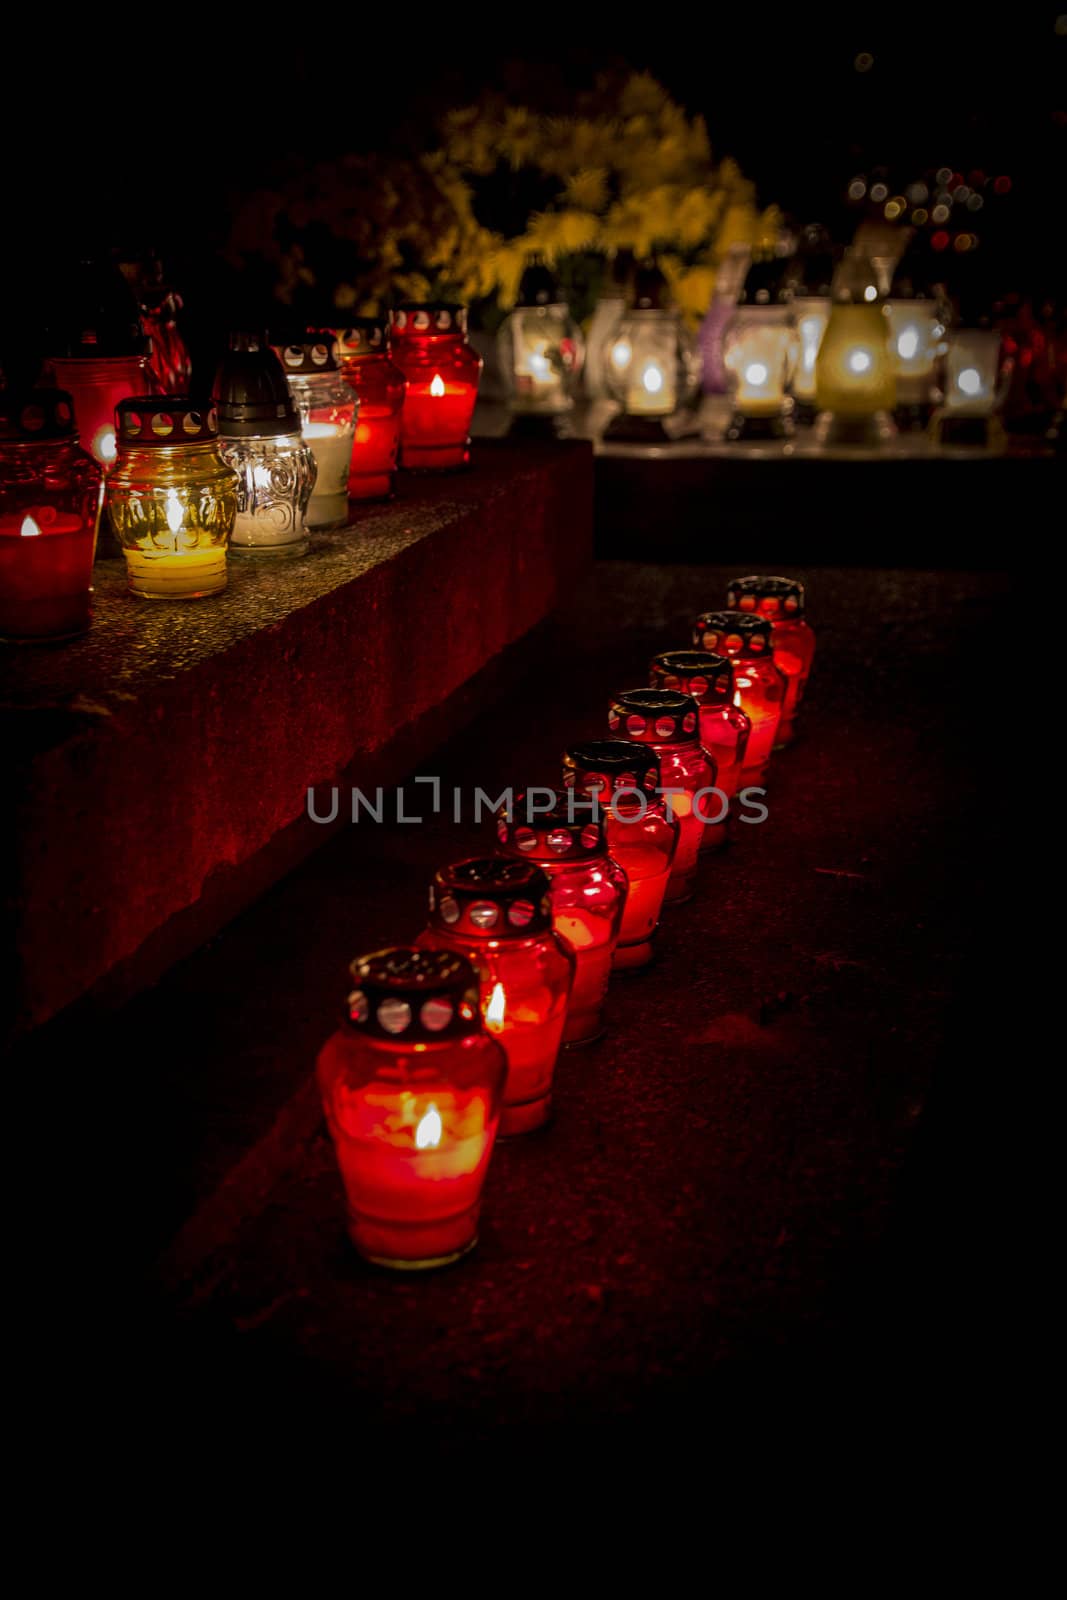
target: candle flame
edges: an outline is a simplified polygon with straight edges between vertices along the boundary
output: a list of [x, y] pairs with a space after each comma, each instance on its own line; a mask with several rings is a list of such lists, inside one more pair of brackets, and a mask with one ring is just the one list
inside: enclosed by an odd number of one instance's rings
[[872, 357], [868, 350], [860, 348], [850, 352], [846, 362], [850, 371], [855, 374], [861, 374], [867, 372], [872, 366]]
[[959, 389], [967, 396], [976, 396], [982, 392], [982, 382], [981, 375], [976, 368], [968, 367], [961, 371], [957, 380]]
[[910, 360], [917, 355], [919, 348], [919, 332], [913, 328], [905, 328], [898, 337], [897, 346], [898, 353], [902, 360]]
[[629, 365], [632, 355], [632, 348], [628, 341], [624, 339], [619, 341], [612, 347], [611, 358], [613, 366], [620, 371], [624, 369]]
[[751, 386], [761, 386], [767, 382], [769, 375], [769, 370], [765, 363], [755, 362], [749, 365], [745, 372], [745, 379]]
[[502, 1028], [505, 1014], [505, 992], [502, 983], [498, 981], [494, 987], [485, 1014], [486, 1023], [492, 1029], [498, 1031]]
[[662, 390], [664, 382], [663, 372], [655, 362], [649, 362], [645, 367], [642, 373], [641, 382], [646, 392], [650, 394], [657, 394]]
[[108, 464], [114, 461], [117, 455], [117, 444], [115, 430], [111, 425], [105, 425], [97, 430], [92, 442], [91, 450], [95, 458], [103, 464]]
[[438, 1148], [442, 1137], [443, 1127], [440, 1113], [432, 1102], [420, 1120], [415, 1131], [415, 1144], [417, 1149]]
[[443, 380], [439, 374], [435, 374], [430, 384], [430, 394], [438, 398], [445, 395], [445, 385]]
[[173, 534], [177, 534], [181, 529], [184, 516], [183, 508], [177, 493], [174, 489], [169, 489], [167, 496], [166, 517], [169, 528]]
[[22, 523], [20, 531], [21, 537], [28, 537], [39, 536], [41, 533], [41, 528], [35, 519], [30, 515], [26, 515]]

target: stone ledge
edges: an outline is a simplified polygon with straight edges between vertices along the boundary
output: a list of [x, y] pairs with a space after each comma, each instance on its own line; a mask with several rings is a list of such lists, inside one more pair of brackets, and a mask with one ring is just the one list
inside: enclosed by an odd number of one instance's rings
[[47, 1020], [122, 970], [121, 993], [138, 989], [203, 939], [328, 835], [305, 819], [307, 788], [347, 778], [372, 784], [396, 778], [472, 713], [471, 681], [492, 692], [494, 659], [544, 619], [592, 556], [592, 453], [583, 443], [537, 446], [481, 445], [469, 475], [405, 481], [397, 502], [361, 512], [355, 527], [317, 538], [306, 560], [272, 566], [233, 560], [230, 588], [216, 600], [183, 604], [133, 602], [126, 595], [122, 563], [98, 564], [92, 631], [70, 646], [9, 652], [3, 662], [0, 719], [14, 770], [9, 791], [15, 809], [9, 899], [20, 937], [14, 1029], [20, 1032]]

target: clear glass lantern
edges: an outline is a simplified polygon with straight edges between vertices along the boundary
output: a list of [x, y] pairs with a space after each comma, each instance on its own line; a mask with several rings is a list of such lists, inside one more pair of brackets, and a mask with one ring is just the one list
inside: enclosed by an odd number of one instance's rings
[[935, 301], [923, 298], [894, 298], [886, 302], [884, 310], [888, 325], [889, 356], [896, 387], [896, 422], [901, 428], [925, 426], [939, 397], [936, 384], [938, 358], [943, 352], [944, 325]]
[[478, 978], [469, 961], [451, 951], [399, 948], [380, 950], [352, 962], [346, 1024], [330, 1038], [318, 1057], [316, 1076], [345, 1191], [349, 1232], [357, 1251], [377, 1265], [408, 1271], [444, 1266], [458, 1259], [476, 1245], [482, 1193], [500, 1119], [507, 1065], [503, 1048], [486, 1031], [479, 1006]]
[[723, 341], [723, 360], [734, 409], [726, 435], [731, 441], [791, 437], [793, 401], [787, 390], [796, 358], [796, 335], [792, 311], [784, 281], [784, 263], [778, 258], [755, 260], [748, 270], [735, 313], [727, 326]]
[[237, 473], [225, 462], [219, 446], [217, 417], [213, 408], [183, 396], [150, 396], [121, 401], [116, 411], [117, 459], [107, 479], [106, 502], [113, 528], [124, 553], [130, 592], [151, 599], [197, 599], [221, 592], [227, 584], [226, 551], [236, 518], [239, 483]]
[[38, 388], [22, 392], [0, 391], [0, 639], [19, 643], [61, 639], [77, 635], [89, 628], [92, 569], [102, 497], [102, 468], [78, 445], [72, 398], [66, 392]]
[[301, 416], [303, 435], [315, 458], [317, 474], [304, 519], [310, 531], [326, 531], [347, 525], [349, 477], [355, 432], [358, 398], [341, 373], [336, 339], [331, 330], [310, 330], [293, 336], [275, 348]]
[[831, 287], [834, 271], [833, 249], [829, 235], [821, 225], [813, 224], [804, 229], [790, 273], [793, 314], [797, 337], [796, 357], [791, 380], [795, 421], [809, 425], [815, 418], [815, 376], [816, 362], [831, 311]]
[[831, 312], [816, 361], [815, 403], [819, 412], [815, 433], [819, 444], [879, 446], [896, 433], [891, 416], [897, 394], [888, 347], [888, 328], [876, 276], [866, 255], [854, 249], [848, 250], [834, 278]]
[[945, 365], [943, 404], [933, 420], [933, 433], [943, 444], [984, 446], [989, 443], [995, 424], [994, 414], [1002, 398], [999, 376], [1001, 345], [1001, 333], [989, 328], [954, 328], [949, 336]]
[[547, 420], [549, 426], [573, 407], [573, 396], [584, 353], [581, 333], [571, 314], [553, 274], [541, 263], [533, 263], [523, 274], [515, 307], [506, 318], [498, 334], [499, 366], [509, 393], [509, 405], [521, 427], [525, 423]]
[[217, 369], [213, 395], [218, 414], [220, 450], [239, 478], [237, 512], [230, 548], [234, 554], [287, 557], [301, 555], [309, 547], [305, 519], [317, 472], [316, 461], [302, 434], [301, 419], [277, 356], [257, 335], [235, 334], [230, 337], [230, 350]]
[[609, 424], [604, 439], [656, 442], [672, 437], [664, 424], [687, 408], [695, 393], [698, 373], [693, 347], [679, 314], [666, 306], [666, 284], [658, 270], [645, 268], [636, 277], [634, 306], [622, 319], [608, 347], [605, 369], [609, 393], [620, 407], [620, 414]]
[[148, 365], [148, 343], [143, 332], [138, 303], [121, 272], [107, 264], [87, 261], [80, 263], [62, 303], [57, 306], [50, 331], [47, 365], [57, 386], [72, 396], [81, 447], [107, 469], [116, 457], [114, 412], [119, 401], [129, 396], [147, 394], [153, 387]]

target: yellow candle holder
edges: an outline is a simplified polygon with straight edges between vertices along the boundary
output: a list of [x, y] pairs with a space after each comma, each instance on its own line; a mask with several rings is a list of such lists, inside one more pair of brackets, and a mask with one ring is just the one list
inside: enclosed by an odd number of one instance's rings
[[878, 446], [895, 435], [892, 417], [896, 391], [887, 338], [887, 324], [879, 291], [865, 256], [849, 251], [834, 282], [830, 316], [819, 349], [815, 369], [815, 402], [819, 413], [815, 436], [820, 444]]
[[226, 552], [236, 519], [239, 479], [219, 449], [217, 418], [213, 407], [202, 408], [185, 396], [144, 396], [121, 401], [116, 409], [117, 461], [107, 480], [107, 503], [112, 525], [126, 559], [129, 589], [140, 597], [152, 599], [197, 599], [222, 592], [227, 582]]

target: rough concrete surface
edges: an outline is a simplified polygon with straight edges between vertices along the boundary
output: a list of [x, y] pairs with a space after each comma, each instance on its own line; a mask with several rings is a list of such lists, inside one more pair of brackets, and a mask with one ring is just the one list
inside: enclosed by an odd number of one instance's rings
[[[340, 1182], [308, 1088], [315, 1053], [337, 1018], [351, 955], [418, 932], [433, 867], [489, 844], [488, 831], [450, 822], [348, 829], [108, 1026], [87, 1083], [58, 1062], [81, 1236], [92, 1240], [95, 1303], [120, 1281], [122, 1314], [100, 1341], [120, 1384], [134, 1381], [153, 1417], [222, 1428], [247, 1415], [354, 1418], [365, 1433], [445, 1441], [590, 1422], [636, 1439], [712, 1437], [723, 1405], [789, 1389], [814, 1399], [833, 1389], [884, 1424], [919, 1372], [950, 1385], [943, 1323], [978, 1217], [955, 1158], [997, 1034], [985, 926], [1003, 913], [1003, 820], [985, 806], [978, 776], [984, 728], [1003, 711], [1003, 683], [975, 695], [974, 659], [1007, 588], [996, 573], [805, 570], [819, 645], [799, 743], [772, 761], [768, 819], [702, 867], [699, 895], [665, 921], [655, 967], [612, 983], [607, 1039], [561, 1059], [551, 1127], [494, 1154], [478, 1252], [453, 1269], [412, 1282], [363, 1267], [344, 1237]], [[421, 769], [467, 789], [551, 780], [565, 740], [602, 732], [608, 694], [641, 683], [651, 654], [687, 642], [687, 618], [720, 598], [730, 569], [599, 564], [570, 595], [544, 637], [537, 671]]]

